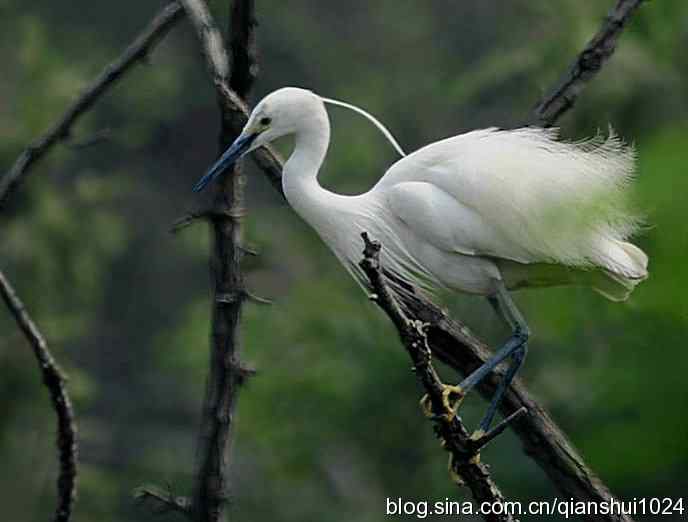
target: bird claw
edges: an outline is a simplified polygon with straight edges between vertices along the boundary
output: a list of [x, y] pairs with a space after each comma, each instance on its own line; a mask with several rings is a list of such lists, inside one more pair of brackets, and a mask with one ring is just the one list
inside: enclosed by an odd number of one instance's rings
[[463, 389], [457, 385], [445, 385], [442, 394], [443, 405], [446, 411], [450, 412], [449, 419], [453, 418], [456, 414], [465, 396]]
[[[447, 421], [451, 421], [455, 417], [459, 407], [463, 401], [465, 394], [460, 386], [452, 385], [443, 385], [442, 392], [442, 403], [443, 411], [440, 415], [444, 416]], [[433, 419], [437, 417], [438, 415], [433, 409], [432, 401], [426, 393], [420, 401], [421, 409], [426, 417]]]
[[482, 428], [478, 428], [470, 435], [469, 440], [476, 443], [480, 441], [485, 437], [486, 433]]

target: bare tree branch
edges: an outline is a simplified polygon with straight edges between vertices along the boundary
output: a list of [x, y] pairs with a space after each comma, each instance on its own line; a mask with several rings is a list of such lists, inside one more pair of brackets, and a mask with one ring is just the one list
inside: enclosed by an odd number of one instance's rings
[[[28, 146], [19, 156], [12, 167], [0, 180], [0, 210], [4, 207], [12, 194], [25, 178], [33, 164], [42, 158], [56, 143], [69, 137], [73, 125], [83, 113], [87, 112], [100, 97], [136, 63], [145, 59], [152, 49], [184, 14], [179, 1], [173, 1], [155, 16], [149, 25], [130, 45], [118, 59], [108, 65], [51, 129]], [[628, 20], [644, 0], [619, 0], [607, 17], [602, 27], [576, 59], [567, 73], [557, 86], [536, 105], [532, 122], [545, 126], [551, 126], [567, 111], [571, 108], [585, 85], [601, 68], [614, 51], [619, 37]], [[233, 115], [232, 132], [245, 124], [249, 112], [247, 104], [221, 81], [212, 77], [225, 112]], [[282, 196], [281, 173], [282, 161], [274, 151], [265, 147], [253, 152], [253, 158]]]
[[[396, 327], [402, 341], [413, 362], [413, 370], [427, 394], [421, 402], [427, 416], [434, 422], [435, 432], [443, 448], [450, 453], [449, 466], [450, 475], [458, 486], [467, 485], [477, 503], [502, 504], [506, 500], [491, 476], [488, 467], [480, 461], [479, 451], [504, 430], [508, 424], [526, 412], [525, 408], [520, 409], [489, 432], [478, 437], [471, 436], [457, 413], [457, 409], [463, 399], [463, 392], [457, 388], [445, 385], [434, 368], [425, 330], [428, 325], [421, 321], [409, 319], [388, 289], [379, 261], [380, 243], [370, 240], [365, 231], [362, 235], [365, 245], [361, 267], [369, 279], [373, 293], [371, 298], [389, 317]], [[493, 522], [512, 522], [516, 520], [507, 510], [500, 514], [491, 513], [483, 515], [486, 521]]]
[[[38, 162], [59, 142], [69, 140], [72, 128], [81, 116], [90, 110], [99, 99], [105, 94], [138, 63], [145, 61], [153, 49], [177, 22], [184, 17], [185, 12], [180, 2], [175, 0], [162, 9], [116, 60], [107, 65], [103, 70], [72, 104], [52, 127], [26, 147], [15, 161], [11, 168], [0, 178], [0, 211], [6, 206], [8, 201], [30, 172], [32, 167]], [[253, 152], [252, 157], [281, 195], [281, 166], [282, 162], [277, 153], [267, 146]], [[233, 129], [244, 125], [248, 116], [248, 107], [231, 89], [227, 89], [222, 103], [236, 113]], [[89, 145], [96, 141], [102, 141], [103, 137], [101, 134], [86, 141]], [[77, 142], [77, 147], [84, 144]]]
[[69, 522], [76, 494], [77, 461], [78, 451], [76, 436], [77, 432], [73, 409], [66, 387], [66, 379], [50, 352], [47, 343], [4, 274], [0, 270], [0, 294], [18, 326], [32, 347], [45, 385], [48, 389], [57, 418], [57, 440], [60, 468], [57, 484], [58, 501], [53, 520], [57, 522]]
[[[513, 423], [512, 427], [521, 440], [525, 453], [539, 465], [563, 494], [577, 500], [598, 502], [612, 498], [608, 489], [584, 462], [564, 433], [551, 418], [544, 408], [530, 396], [521, 382], [515, 381], [502, 402], [501, 409], [506, 417], [526, 406], [528, 413]], [[564, 81], [536, 107], [537, 120], [545, 125], [551, 125], [567, 111], [573, 107], [573, 102], [584, 86], [602, 66], [613, 51], [622, 29], [642, 0], [619, 0], [596, 36], [584, 49]], [[408, 306], [413, 306], [415, 318], [428, 323], [427, 336], [432, 353], [463, 375], [467, 375], [487, 360], [492, 352], [488, 346], [471, 333], [464, 324], [448, 317], [439, 307], [428, 301], [415, 300]], [[479, 391], [488, 400], [492, 397], [498, 377], [494, 374], [479, 386]], [[264, 170], [268, 177], [281, 192], [281, 185], [275, 182], [281, 176], [281, 162], [277, 161]], [[628, 522], [633, 519], [625, 515], [589, 516], [589, 520]], [[600, 57], [596, 64], [592, 56]]]
[[[194, 519], [200, 522], [216, 522], [225, 519], [228, 484], [228, 463], [234, 414], [240, 385], [252, 373], [241, 366], [239, 332], [242, 304], [251, 294], [245, 289], [240, 263], [243, 256], [241, 218], [244, 214], [243, 203], [243, 187], [245, 182], [238, 164], [224, 179], [222, 184], [215, 184], [214, 207], [210, 217], [214, 238], [211, 254], [211, 274], [214, 286], [210, 367], [205, 399], [199, 446], [199, 460], [193, 502]], [[254, 82], [257, 66], [255, 61], [254, 0], [234, 0], [232, 4], [231, 23], [233, 67], [229, 77], [228, 59], [222, 39], [204, 0], [181, 0], [197, 35], [206, 64], [216, 90], [222, 119], [219, 155], [238, 136], [245, 123], [248, 109], [242, 98], [246, 96]]]
[[534, 109], [532, 123], [546, 127], [552, 126], [565, 112], [572, 108], [587, 83], [600, 71], [602, 67], [615, 51], [617, 42], [626, 24], [645, 0], [618, 0], [616, 6], [609, 12], [602, 26], [577, 57], [564, 76], [552, 91], [540, 100]]
[[[525, 405], [530, 413], [514, 423], [514, 429], [521, 439], [525, 450], [546, 472], [562, 492], [579, 500], [596, 500], [610, 498], [609, 492], [584, 464], [565, 436], [548, 415], [527, 393], [521, 383], [514, 383], [502, 404], [504, 413], [510, 413]], [[72, 125], [135, 63], [142, 60], [183, 14], [179, 2], [172, 2], [161, 11], [119, 58], [105, 69], [47, 133], [28, 146], [0, 181], [0, 210], [31, 168], [56, 143], [69, 137]], [[612, 53], [624, 25], [643, 0], [619, 0], [598, 33], [583, 51], [560, 84], [538, 104], [535, 110], [535, 121], [543, 125], [550, 125], [570, 109], [583, 87], [602, 66]], [[489, 356], [489, 349], [462, 324], [451, 319], [432, 303], [416, 303], [415, 315], [429, 324], [427, 335], [432, 352], [458, 371], [465, 374], [473, 370]], [[209, 68], [223, 112], [223, 134], [238, 133], [245, 123], [248, 115], [248, 107], [241, 97], [235, 93], [227, 82], [227, 66], [214, 64], [215, 46], [221, 39], [204, 36], [213, 29], [211, 18], [199, 15], [194, 24], [203, 42]], [[276, 189], [283, 195], [281, 187], [282, 160], [269, 149], [263, 148], [253, 153], [254, 159]], [[485, 397], [491, 397], [493, 382], [488, 380], [479, 388]], [[197, 0], [187, 0], [186, 7], [191, 11], [201, 3]], [[631, 520], [621, 517], [603, 520]], [[242, 252], [238, 246], [234, 250]]]
[[[501, 413], [507, 417], [525, 407], [528, 414], [517, 419], [511, 426], [521, 442], [525, 453], [534, 460], [547, 475], [555, 486], [566, 498], [599, 503], [613, 498], [609, 490], [585, 463], [565, 434], [552, 419], [546, 410], [529, 394], [521, 381], [516, 378], [500, 404]], [[465, 324], [448, 316], [444, 311], [426, 299], [409, 297], [404, 303], [411, 312], [414, 318], [427, 324], [426, 334], [433, 355], [463, 375], [469, 375], [491, 357], [492, 350], [472, 333]], [[500, 378], [494, 372], [477, 387], [481, 394], [488, 400], [492, 397]], [[588, 515], [587, 520], [614, 522], [632, 522], [631, 517], [624, 515], [600, 515]]]
[[[514, 429], [521, 439], [527, 454], [537, 462], [563, 493], [579, 500], [597, 500], [610, 498], [609, 491], [585, 465], [566, 437], [541, 406], [530, 397], [521, 383], [517, 382], [512, 387], [502, 404], [503, 411], [510, 414], [525, 405], [530, 413], [514, 424]], [[543, 125], [551, 125], [569, 109], [584, 86], [602, 66], [613, 51], [617, 40], [625, 24], [642, 0], [620, 0], [598, 33], [579, 56], [564, 80], [538, 104], [535, 110], [536, 121]], [[463, 374], [469, 373], [489, 357], [490, 350], [461, 323], [451, 319], [432, 303], [416, 303], [416, 316], [429, 318], [428, 338], [431, 350], [442, 360]], [[223, 111], [223, 120], [227, 129], [236, 134], [244, 126], [248, 115], [248, 106], [229, 86], [226, 80], [227, 66], [214, 64], [215, 46], [219, 39], [203, 37], [212, 26], [212, 20], [198, 11], [198, 2], [189, 0], [186, 7], [201, 14], [197, 16], [195, 26], [204, 43], [204, 53]], [[281, 183], [282, 159], [266, 148], [254, 152], [254, 159], [276, 189], [282, 194]], [[486, 398], [491, 396], [494, 384], [494, 380], [486, 380], [479, 390]], [[603, 520], [631, 520], [621, 517]]]
[[150, 23], [134, 40], [115, 61], [107, 65], [95, 79], [72, 104], [55, 124], [48, 131], [33, 142], [22, 152], [13, 165], [0, 180], [0, 210], [5, 207], [9, 199], [28, 174], [32, 166], [38, 161], [58, 142], [69, 139], [72, 127], [82, 115], [92, 108], [96, 101], [113, 87], [133, 65], [145, 59], [158, 42], [162, 39], [176, 22], [182, 18], [183, 10], [179, 2], [174, 1], [161, 10]]

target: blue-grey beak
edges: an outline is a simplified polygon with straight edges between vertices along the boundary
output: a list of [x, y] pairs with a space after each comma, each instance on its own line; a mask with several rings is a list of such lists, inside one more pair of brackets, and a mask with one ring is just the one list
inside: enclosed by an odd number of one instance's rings
[[237, 138], [234, 142], [222, 155], [208, 171], [196, 184], [193, 188], [194, 193], [202, 190], [211, 182], [227, 170], [239, 159], [246, 153], [258, 135], [258, 133], [254, 133]]

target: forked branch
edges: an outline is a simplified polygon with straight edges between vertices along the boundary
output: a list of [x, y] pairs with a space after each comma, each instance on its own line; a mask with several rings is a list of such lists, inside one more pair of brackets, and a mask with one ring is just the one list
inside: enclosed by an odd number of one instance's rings
[[[520, 381], [516, 380], [501, 402], [501, 411], [507, 418], [525, 406], [529, 414], [518, 418], [511, 426], [520, 439], [525, 453], [539, 465], [562, 494], [580, 501], [593, 502], [609, 501], [612, 497], [608, 489], [586, 464], [563, 432], [539, 403], [532, 398]], [[413, 303], [406, 303], [413, 312], [413, 317], [429, 324], [426, 331], [429, 346], [433, 354], [461, 374], [468, 375], [489, 359], [492, 352], [490, 348], [470, 331], [466, 325], [449, 317], [443, 310], [427, 300], [413, 299]], [[491, 378], [485, 379], [477, 389], [488, 401], [493, 396], [496, 384], [494, 373]], [[547, 114], [542, 121], [546, 124], [553, 124], [574, 104], [566, 103], [562, 108]], [[575, 73], [576, 96], [584, 85], [595, 75]], [[590, 517], [590, 519], [619, 522], [630, 522], [632, 518], [622, 515]], [[559, 98], [570, 97], [568, 88], [556, 90], [547, 106], [552, 108]], [[264, 171], [272, 182], [275, 178], [275, 167]], [[621, 1], [618, 5], [627, 5], [628, 1]], [[276, 167], [281, 174], [281, 163]], [[608, 24], [606, 20], [602, 32]]]
[[[610, 491], [586, 465], [563, 432], [554, 422], [544, 408], [529, 395], [521, 383], [516, 381], [501, 403], [502, 411], [507, 417], [525, 405], [529, 414], [520, 418], [511, 425], [522, 442], [525, 453], [543, 469], [561, 493], [576, 500], [597, 502], [611, 499]], [[432, 353], [463, 375], [469, 374], [489, 358], [491, 351], [487, 345], [472, 334], [464, 324], [450, 318], [438, 307], [429, 301], [416, 299], [408, 306], [414, 306], [414, 318], [430, 324], [427, 329], [428, 343]], [[282, 163], [280, 159], [261, 150], [257, 157], [259, 165], [277, 190], [283, 195], [280, 184]], [[478, 388], [482, 395], [489, 400], [494, 393], [494, 374], [492, 379], [486, 379]], [[551, 125], [573, 106], [570, 102], [547, 118]], [[630, 521], [629, 516], [600, 516], [597, 520], [616, 521]], [[218, 91], [218, 95], [223, 97], [223, 103], [236, 107], [235, 96], [225, 96], [224, 91]], [[587, 83], [594, 75], [580, 75], [578, 82]], [[558, 95], [552, 96], [553, 101], [566, 94], [567, 89], [562, 89]], [[262, 165], [260, 158], [268, 158], [269, 166]], [[626, 5], [629, 0], [622, 0], [616, 5]], [[606, 20], [602, 32], [607, 25]]]
[[[580, 501], [600, 503], [609, 501], [613, 498], [609, 490], [587, 465], [564, 433], [545, 410], [529, 393], [521, 381], [517, 378], [512, 384], [500, 403], [500, 411], [506, 418], [525, 407], [528, 414], [517, 419], [511, 426], [521, 442], [525, 454], [532, 458], [547, 475], [563, 496]], [[490, 347], [474, 335], [465, 324], [448, 316], [445, 311], [425, 298], [408, 296], [404, 306], [411, 311], [414, 318], [427, 324], [426, 331], [428, 342], [434, 356], [463, 375], [469, 375], [487, 361], [493, 352]], [[493, 373], [478, 385], [478, 392], [488, 400], [493, 396], [499, 381], [497, 374]], [[587, 517], [591, 520], [612, 522], [631, 522], [632, 518], [626, 515], [607, 514]]]
[[[382, 245], [376, 241], [371, 240], [365, 232], [361, 235], [365, 244], [360, 266], [368, 278], [372, 289], [371, 299], [386, 313], [395, 325], [401, 340], [413, 363], [413, 369], [419, 381], [426, 391], [426, 395], [421, 402], [427, 416], [433, 421], [435, 433], [440, 440], [441, 446], [450, 453], [449, 464], [449, 471], [453, 481], [459, 486], [466, 485], [471, 490], [474, 500], [480, 505], [487, 503], [492, 505], [505, 502], [504, 496], [492, 478], [486, 465], [480, 461], [480, 450], [504, 430], [510, 422], [525, 413], [525, 408], [519, 410], [503, 421], [488, 433], [475, 437], [469, 433], [457, 412], [458, 406], [463, 398], [462, 392], [455, 387], [444, 385], [434, 367], [426, 333], [427, 324], [419, 320], [408, 318], [388, 288], [380, 264], [379, 255]], [[486, 520], [497, 522], [511, 522], [515, 520], [511, 514], [505, 512], [501, 514], [484, 514]]]
[[[611, 498], [608, 490], [585, 465], [568, 440], [542, 407], [531, 398], [521, 383], [516, 382], [502, 402], [502, 411], [509, 414], [526, 405], [530, 415], [522, 417], [512, 426], [522, 441], [525, 452], [539, 464], [562, 493], [577, 500], [594, 501]], [[91, 108], [100, 97], [137, 62], [146, 56], [153, 47], [183, 15], [180, 3], [175, 1], [164, 8], [118, 59], [105, 69], [47, 133], [28, 146], [0, 181], [0, 209], [30, 170], [50, 149], [54, 144], [68, 137], [72, 126], [81, 115]], [[567, 74], [550, 93], [537, 104], [533, 121], [546, 126], [554, 124], [573, 104], [587, 82], [591, 80], [613, 52], [622, 30], [643, 0], [619, 0], [597, 34], [579, 55]], [[490, 354], [489, 348], [472, 334], [463, 324], [450, 318], [431, 302], [415, 301], [414, 316], [429, 324], [426, 334], [432, 353], [458, 371], [465, 374], [478, 367]], [[244, 124], [248, 115], [248, 107], [244, 100], [224, 84], [218, 91], [219, 100], [227, 109], [224, 113], [232, 115], [230, 123], [234, 131]], [[282, 197], [281, 182], [282, 160], [269, 149], [263, 148], [253, 153], [253, 157]], [[491, 397], [494, 383], [488, 379], [479, 389], [484, 396]], [[604, 520], [631, 520], [626, 517], [600, 517]]]

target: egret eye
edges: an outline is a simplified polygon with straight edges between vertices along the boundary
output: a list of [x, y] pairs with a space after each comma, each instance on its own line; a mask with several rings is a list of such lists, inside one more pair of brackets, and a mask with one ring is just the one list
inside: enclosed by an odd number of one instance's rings
[[272, 119], [268, 117], [264, 117], [259, 120], [260, 125], [264, 126], [268, 126], [271, 123]]

